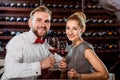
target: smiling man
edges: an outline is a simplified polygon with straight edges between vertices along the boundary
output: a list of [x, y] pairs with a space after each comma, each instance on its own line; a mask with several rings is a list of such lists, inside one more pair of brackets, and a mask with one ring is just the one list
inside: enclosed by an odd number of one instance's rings
[[[30, 18], [28, 22], [29, 28], [30, 26], [30, 31], [22, 33], [22, 34], [16, 36], [10, 40], [6, 47], [7, 53], [6, 52], [5, 63], [5, 71], [1, 79], [2, 80], [20, 80], [24, 79], [31, 80], [31, 79], [33, 80], [37, 78], [37, 76], [41, 75], [41, 78], [44, 78], [43, 74], [45, 69], [53, 68], [56, 62], [57, 64], [62, 58], [56, 54], [52, 55], [49, 51], [47, 46], [45, 46], [49, 44], [45, 43], [43, 42], [45, 41], [41, 40], [49, 30], [50, 28], [51, 22], [50, 24], [51, 18], [51, 12], [47, 7], [43, 6], [40, 6], [36, 8], [30, 13]], [[46, 74], [45, 77], [47, 74], [46, 72]]]

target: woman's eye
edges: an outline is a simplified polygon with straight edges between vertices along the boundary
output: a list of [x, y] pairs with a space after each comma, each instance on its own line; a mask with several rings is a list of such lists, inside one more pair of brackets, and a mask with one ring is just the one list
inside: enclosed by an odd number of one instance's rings
[[66, 27], [66, 29], [69, 29], [69, 27]]
[[77, 30], [79, 28], [73, 27], [73, 30]]

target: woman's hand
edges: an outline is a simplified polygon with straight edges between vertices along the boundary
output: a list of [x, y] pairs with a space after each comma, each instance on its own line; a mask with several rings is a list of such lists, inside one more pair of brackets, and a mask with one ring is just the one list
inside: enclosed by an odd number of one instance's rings
[[66, 60], [64, 57], [60, 62], [59, 67], [61, 71], [65, 71], [67, 69], [67, 65]]
[[71, 69], [70, 72], [69, 70], [67, 74], [69, 79], [74, 79], [75, 77], [75, 79], [79, 77], [78, 75], [80, 74], [78, 73], [77, 72], [75, 69]]

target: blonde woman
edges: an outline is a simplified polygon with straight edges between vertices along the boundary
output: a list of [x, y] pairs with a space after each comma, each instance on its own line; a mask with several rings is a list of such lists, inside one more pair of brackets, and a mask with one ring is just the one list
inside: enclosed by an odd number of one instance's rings
[[[82, 38], [82, 34], [85, 32], [86, 26], [85, 22], [86, 20], [86, 15], [84, 13], [80, 12], [77, 12], [73, 14], [67, 19], [66, 26], [66, 34], [69, 40], [72, 41], [72, 45], [69, 46], [70, 51], [69, 52], [66, 58], [68, 72], [67, 73], [67, 78], [73, 79], [88, 80], [107, 80], [109, 77], [108, 72], [104, 64], [103, 63], [98, 57], [94, 51], [93, 46]], [[64, 68], [66, 66], [65, 61], [61, 61], [60, 67], [61, 65]]]

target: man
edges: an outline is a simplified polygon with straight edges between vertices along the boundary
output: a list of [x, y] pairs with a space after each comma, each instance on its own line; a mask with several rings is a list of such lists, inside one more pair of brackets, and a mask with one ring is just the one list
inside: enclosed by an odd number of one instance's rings
[[[51, 11], [49, 11], [49, 9], [44, 6], [39, 6], [30, 13], [30, 18], [28, 22], [29, 28], [30, 26], [30, 30], [29, 32], [25, 32], [21, 34], [16, 36], [10, 40], [6, 47], [7, 53], [5, 59], [5, 71], [1, 79], [2, 80], [10, 80], [12, 79], [17, 80], [21, 79], [34, 80], [38, 75], [42, 75], [42, 70], [44, 69], [53, 68], [54, 65], [61, 60], [62, 60], [62, 58], [56, 54], [52, 55], [49, 51], [47, 45], [49, 45], [45, 42], [44, 44], [44, 41], [40, 41], [39, 39], [42, 39], [49, 30], [50, 28], [51, 22], [50, 24], [51, 18]], [[41, 43], [38, 43], [39, 42]]]

